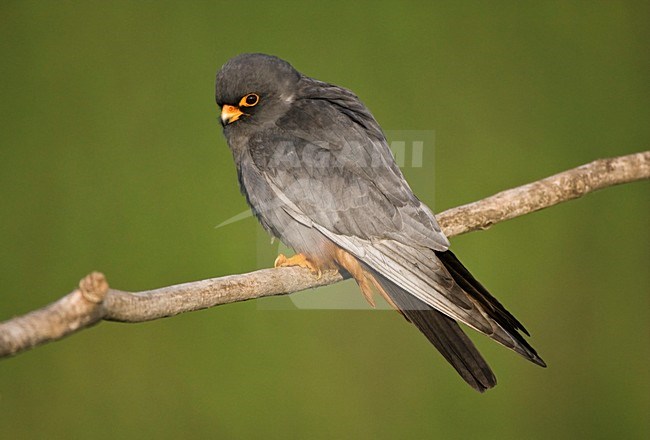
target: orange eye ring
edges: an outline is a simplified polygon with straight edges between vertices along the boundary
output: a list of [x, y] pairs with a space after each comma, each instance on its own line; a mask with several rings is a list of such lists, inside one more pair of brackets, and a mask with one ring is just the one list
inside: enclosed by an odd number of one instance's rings
[[248, 107], [252, 107], [258, 104], [260, 98], [258, 94], [253, 93], [249, 93], [243, 97], [242, 98], [239, 103], [239, 106]]

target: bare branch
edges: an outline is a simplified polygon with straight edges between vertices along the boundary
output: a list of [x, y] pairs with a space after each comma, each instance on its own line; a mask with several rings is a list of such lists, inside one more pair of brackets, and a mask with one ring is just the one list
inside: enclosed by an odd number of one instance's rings
[[441, 227], [449, 237], [487, 228], [494, 224], [536, 211], [567, 201], [581, 197], [589, 193], [603, 188], [650, 178], [650, 150], [634, 154], [612, 158], [597, 160], [585, 165], [566, 171], [532, 183], [504, 191], [479, 201], [448, 210], [437, 216]]
[[[94, 272], [82, 279], [79, 288], [46, 307], [0, 323], [0, 357], [11, 356], [43, 343], [60, 339], [67, 335], [96, 324], [102, 320], [126, 322], [143, 322], [229, 303], [269, 296], [286, 294], [339, 282], [344, 278], [337, 272], [326, 272], [318, 279], [305, 269], [290, 266], [289, 268], [265, 269], [245, 274], [227, 276], [165, 287], [158, 289], [134, 293], [110, 289], [102, 273]], [[479, 229], [485, 229], [497, 223], [580, 197], [596, 190], [616, 185], [650, 178], [650, 151], [596, 161], [526, 185], [504, 191], [482, 200], [445, 211], [437, 216], [445, 234], [450, 237]]]

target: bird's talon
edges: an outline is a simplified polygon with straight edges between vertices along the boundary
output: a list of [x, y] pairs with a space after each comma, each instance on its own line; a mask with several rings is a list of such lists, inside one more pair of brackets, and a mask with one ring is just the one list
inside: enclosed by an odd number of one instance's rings
[[287, 257], [283, 254], [279, 254], [276, 258], [274, 262], [274, 266], [275, 268], [284, 267], [286, 262], [288, 261]]
[[274, 268], [282, 267], [286, 267], [297, 266], [309, 269], [312, 274], [317, 276], [317, 280], [322, 277], [322, 273], [321, 269], [317, 266], [305, 256], [302, 254], [297, 254], [289, 258], [280, 253], [274, 262]]

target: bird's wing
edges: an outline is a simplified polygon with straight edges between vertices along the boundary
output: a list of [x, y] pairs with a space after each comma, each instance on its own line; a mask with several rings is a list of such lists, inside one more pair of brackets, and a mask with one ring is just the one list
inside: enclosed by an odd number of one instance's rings
[[[352, 254], [371, 268], [427, 305], [482, 332], [528, 358], [535, 358], [536, 354], [518, 333], [516, 328], [481, 303], [478, 292], [465, 293], [435, 253], [447, 250], [448, 242], [430, 210], [415, 197], [395, 163], [381, 131], [367, 120], [366, 115], [351, 111], [349, 103], [337, 103], [321, 98], [296, 101], [288, 114], [273, 127], [259, 132], [249, 139], [249, 151], [254, 163], [288, 214], [298, 222], [318, 230], [333, 242]], [[356, 116], [351, 118], [341, 107]]]
[[[370, 119], [361, 125], [363, 112], [354, 120], [340, 109], [345, 108], [321, 98], [296, 100], [290, 111], [271, 128], [260, 131], [249, 139], [248, 150], [254, 163], [273, 186], [280, 190], [279, 196], [294, 204], [306, 217], [305, 222], [313, 222], [335, 233], [372, 240], [390, 238], [408, 245], [419, 245], [442, 251], [447, 249], [449, 245], [432, 212], [413, 193], [396, 164], [383, 134], [370, 114], [366, 112]], [[357, 99], [350, 100], [364, 108]]]

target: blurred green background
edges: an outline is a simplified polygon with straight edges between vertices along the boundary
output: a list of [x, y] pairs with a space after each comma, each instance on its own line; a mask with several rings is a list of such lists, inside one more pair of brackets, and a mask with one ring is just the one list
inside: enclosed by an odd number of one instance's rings
[[[650, 149], [650, 8], [647, 2], [366, 2], [55, 2], [3, 1], [0, 6], [0, 275], [0, 320], [27, 312], [66, 294], [91, 270], [102, 270], [114, 288], [138, 290], [252, 270], [273, 264], [257, 257], [273, 248], [260, 249], [259, 227], [252, 218], [215, 230], [215, 225], [247, 209], [238, 189], [231, 156], [221, 133], [213, 98], [214, 73], [230, 56], [252, 50], [284, 57], [305, 74], [354, 89], [386, 130], [434, 130], [436, 143], [424, 153], [424, 167], [404, 169], [415, 192], [438, 212], [596, 159]], [[419, 333], [393, 311], [269, 310], [285, 298], [268, 298], [137, 325], [107, 323], [0, 363], [0, 431], [3, 438], [410, 438], [648, 438], [650, 434], [650, 185], [645, 182], [621, 186], [452, 240], [453, 248], [463, 261], [532, 332], [532, 342], [550, 366], [542, 370], [482, 336], [474, 338], [495, 371], [500, 385], [482, 396], [468, 388]], [[336, 286], [358, 296], [353, 286]], [[328, 295], [324, 290], [299, 295]]]

